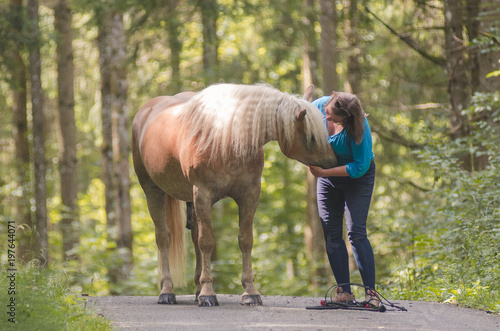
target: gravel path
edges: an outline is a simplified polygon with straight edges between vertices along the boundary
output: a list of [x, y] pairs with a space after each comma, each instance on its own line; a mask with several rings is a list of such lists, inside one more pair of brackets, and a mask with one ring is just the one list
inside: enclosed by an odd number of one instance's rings
[[311, 310], [306, 307], [319, 305], [321, 298], [274, 296], [262, 296], [263, 306], [252, 307], [240, 306], [240, 295], [222, 295], [218, 294], [219, 307], [198, 307], [192, 295], [177, 296], [178, 305], [160, 305], [156, 303], [157, 297], [148, 296], [94, 297], [89, 298], [89, 306], [94, 306], [97, 311], [113, 321], [112, 325], [119, 330], [219, 330], [341, 330], [372, 329], [395, 330], [500, 330], [500, 316], [489, 314], [483, 311], [462, 308], [447, 304], [412, 301], [399, 301], [394, 303], [407, 309], [407, 312], [388, 307], [385, 313], [366, 311], [342, 310]]

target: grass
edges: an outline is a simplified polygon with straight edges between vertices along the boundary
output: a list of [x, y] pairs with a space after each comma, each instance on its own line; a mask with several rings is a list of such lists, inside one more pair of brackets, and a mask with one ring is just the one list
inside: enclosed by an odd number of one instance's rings
[[[4, 307], [0, 324], [2, 330], [49, 330], [53, 331], [62, 330], [111, 330], [110, 321], [98, 315], [86, 306], [86, 303], [77, 290], [69, 286], [69, 277], [64, 269], [54, 267], [49, 269], [40, 267], [32, 263], [18, 268], [15, 272], [15, 279], [5, 265], [0, 268], [0, 304]], [[15, 302], [15, 323], [10, 322], [9, 310], [13, 310], [8, 307], [13, 298]]]
[[461, 283], [461, 284], [445, 282], [442, 279], [432, 280], [425, 279], [416, 283], [412, 282], [405, 282], [403, 279], [398, 281], [393, 279], [391, 283], [402, 284], [401, 286], [384, 286], [394, 299], [407, 300], [415, 300], [433, 302], [439, 302], [455, 304], [459, 306], [486, 311], [491, 314], [500, 315], [500, 296], [498, 290], [494, 289], [487, 285], [482, 285], [479, 281], [473, 282]]

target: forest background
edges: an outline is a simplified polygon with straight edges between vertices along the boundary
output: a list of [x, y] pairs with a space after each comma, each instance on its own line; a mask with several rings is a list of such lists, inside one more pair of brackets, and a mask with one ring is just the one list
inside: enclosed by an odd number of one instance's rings
[[[369, 236], [375, 251], [378, 288], [392, 298], [451, 302], [500, 313], [500, 183], [498, 179], [500, 156], [500, 4], [499, 0], [273, 0], [169, 0], [113, 1], [93, 0], [2, 0], [0, 24], [0, 161], [0, 218], [2, 279], [11, 260], [9, 224], [15, 224], [15, 266], [42, 275], [38, 264], [64, 275], [65, 291], [95, 295], [157, 295], [157, 258], [154, 228], [130, 161], [130, 123], [136, 111], [150, 98], [185, 91], [198, 91], [213, 83], [266, 83], [285, 92], [300, 94], [308, 84], [316, 85], [316, 97], [346, 90], [358, 95], [371, 124], [377, 165], [376, 183], [368, 224]], [[314, 180], [303, 165], [282, 156], [276, 143], [265, 145], [266, 158], [262, 181], [262, 194], [255, 219], [253, 261], [257, 287], [263, 295], [322, 295], [334, 281], [326, 260], [314, 193]], [[213, 256], [214, 289], [219, 293], [240, 293], [240, 253], [237, 243], [237, 211], [233, 200], [223, 200], [213, 207], [213, 227], [218, 241]], [[53, 273], [37, 277], [27, 276], [29, 289], [55, 279]], [[194, 253], [188, 248], [188, 278], [194, 275]], [[194, 282], [189, 281], [177, 294], [194, 294]], [[352, 264], [352, 281], [360, 282], [360, 275]]]

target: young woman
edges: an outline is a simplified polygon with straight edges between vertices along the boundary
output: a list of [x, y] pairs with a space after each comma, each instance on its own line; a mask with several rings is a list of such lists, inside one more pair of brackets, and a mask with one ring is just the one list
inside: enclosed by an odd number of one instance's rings
[[[333, 273], [338, 284], [345, 284], [350, 282], [348, 254], [343, 237], [343, 220], [345, 212], [347, 232], [360, 273], [365, 287], [369, 287], [366, 292], [365, 301], [377, 307], [381, 304], [375, 292], [370, 290], [375, 288], [375, 267], [373, 251], [367, 236], [366, 227], [367, 218], [374, 185], [375, 171], [374, 154], [372, 148], [371, 131], [365, 114], [357, 97], [351, 93], [336, 92], [331, 96], [326, 96], [318, 99], [313, 102], [324, 114], [330, 137], [329, 141], [340, 163], [337, 167], [326, 169], [314, 166], [309, 166], [310, 172], [317, 177], [317, 199], [319, 214], [322, 223], [326, 245], [326, 250]], [[339, 302], [354, 301], [355, 298], [351, 291], [350, 285], [342, 285], [337, 288], [337, 293], [333, 300]]]

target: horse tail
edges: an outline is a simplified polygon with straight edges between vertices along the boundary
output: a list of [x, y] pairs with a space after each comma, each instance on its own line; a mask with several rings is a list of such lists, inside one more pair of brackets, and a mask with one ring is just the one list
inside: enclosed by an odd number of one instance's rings
[[185, 213], [185, 208], [182, 208], [183, 203], [179, 200], [167, 195], [166, 202], [166, 214], [167, 226], [170, 231], [169, 262], [170, 270], [173, 282], [175, 286], [185, 286], [186, 284], [185, 276], [186, 266], [186, 257], [184, 225], [186, 216]]

